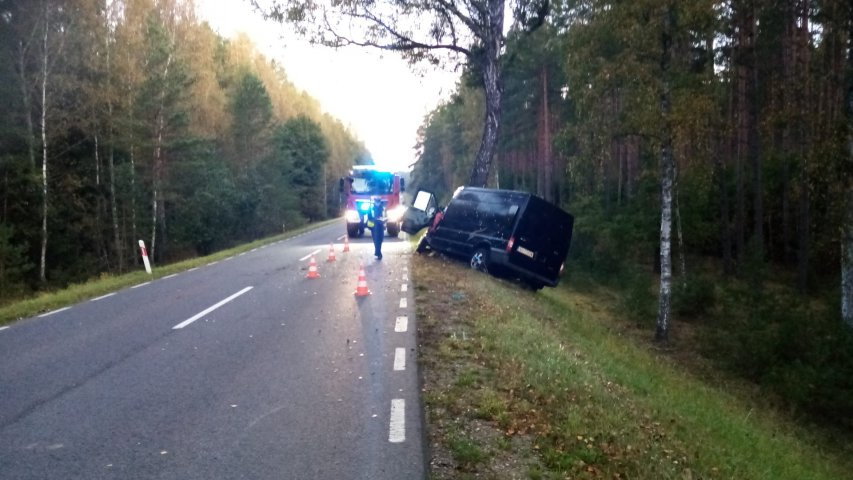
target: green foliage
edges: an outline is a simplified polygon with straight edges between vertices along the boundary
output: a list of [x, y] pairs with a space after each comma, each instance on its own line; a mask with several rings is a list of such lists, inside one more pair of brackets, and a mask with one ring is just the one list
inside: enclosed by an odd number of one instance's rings
[[675, 287], [673, 291], [673, 295], [672, 308], [677, 317], [686, 320], [695, 318], [710, 312], [714, 307], [716, 303], [716, 286], [714, 281], [709, 275], [695, 274], [685, 279], [679, 278], [675, 280]]
[[318, 124], [304, 116], [299, 116], [284, 123], [274, 134], [274, 156], [280, 157], [282, 163], [288, 166], [289, 185], [299, 202], [299, 210], [304, 217], [313, 220], [325, 218], [323, 190], [324, 186], [324, 170], [329, 154], [328, 147]]
[[27, 246], [24, 244], [16, 243], [14, 237], [14, 230], [12, 226], [6, 224], [0, 223], [0, 299], [12, 297], [19, 295], [26, 289], [25, 278], [25, 274], [34, 266], [28, 262], [26, 255]]
[[[157, 203], [156, 263], [210, 252], [241, 241], [296, 228], [305, 222], [339, 214], [337, 188], [328, 188], [356, 162], [369, 162], [370, 154], [339, 120], [325, 113], [318, 102], [289, 82], [283, 66], [262, 56], [244, 35], [230, 40], [219, 36], [194, 14], [192, 1], [178, 0], [159, 2], [129, 0], [45, 2], [50, 14], [48, 51], [47, 106], [41, 107], [43, 47], [39, 41], [44, 25], [44, 8], [33, 8], [28, 1], [12, 0], [0, 4], [0, 100], [6, 109], [0, 119], [0, 221], [14, 230], [4, 249], [15, 254], [15, 265], [39, 264], [42, 215], [40, 113], [45, 110], [49, 167], [46, 260], [47, 284], [38, 282], [38, 269], [7, 270], [3, 295], [23, 293], [29, 288], [53, 288], [136, 265], [138, 238], [150, 242], [154, 225], [152, 204]], [[289, 152], [282, 156], [280, 146], [286, 144]]]
[[728, 368], [753, 380], [774, 391], [786, 402], [807, 413], [820, 415], [824, 420], [852, 429], [853, 394], [853, 334], [838, 321], [837, 314], [816, 310], [795, 296], [776, 292], [746, 293], [728, 290], [723, 313], [714, 319], [720, 324], [709, 331], [710, 336], [705, 353]]

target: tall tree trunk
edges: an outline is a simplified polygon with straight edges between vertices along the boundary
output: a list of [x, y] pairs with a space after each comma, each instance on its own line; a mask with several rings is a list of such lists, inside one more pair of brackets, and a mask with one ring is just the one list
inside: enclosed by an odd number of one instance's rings
[[31, 98], [29, 84], [26, 72], [26, 58], [29, 42], [26, 46], [23, 42], [19, 42], [19, 81], [25, 115], [24, 115], [27, 128], [27, 144], [30, 163], [30, 167], [34, 172], [36, 168], [35, 135], [33, 120], [33, 113], [31, 107]]
[[809, 104], [813, 98], [809, 75], [810, 65], [810, 32], [809, 28], [810, 14], [810, 0], [804, 0], [798, 4], [798, 13], [799, 18], [796, 36], [797, 93], [795, 102], [796, 128], [796, 142], [800, 164], [800, 189], [798, 203], [798, 223], [797, 284], [799, 291], [804, 293], [808, 288], [811, 230], [811, 185], [809, 160], [810, 152], [807, 146], [812, 137], [807, 120], [809, 109]]
[[42, 150], [42, 192], [43, 196], [42, 213], [41, 245], [39, 275], [41, 283], [46, 283], [46, 255], [48, 240], [47, 218], [49, 201], [48, 194], [48, 162], [47, 129], [46, 115], [47, 109], [48, 56], [49, 9], [45, 1], [44, 6], [43, 59], [42, 66], [41, 99], [41, 128]]
[[[853, 328], [853, 188], [849, 179], [845, 194], [845, 209], [842, 229], [841, 250], [841, 305], [842, 319], [848, 327]], [[853, 139], [848, 140], [849, 145], [848, 162], [853, 158]], [[853, 136], [848, 133], [848, 137]]]
[[660, 242], [660, 262], [661, 272], [660, 281], [659, 304], [655, 338], [659, 342], [667, 342], [669, 338], [671, 305], [671, 282], [672, 276], [671, 253], [671, 236], [673, 193], [673, 183], [675, 175], [675, 166], [672, 149], [671, 102], [671, 86], [670, 71], [672, 40], [673, 21], [674, 14], [672, 5], [666, 5], [663, 11], [663, 29], [661, 39], [662, 50], [661, 63], [662, 86], [660, 101], [661, 112], [663, 119], [663, 126], [661, 152], [661, 219]]
[[481, 142], [469, 180], [469, 185], [479, 187], [485, 187], [488, 182], [491, 165], [497, 144], [501, 121], [501, 104], [503, 85], [502, 71], [500, 63], [500, 56], [503, 45], [504, 11], [504, 0], [488, 0], [488, 19], [488, 32], [485, 40], [482, 64], [486, 108], [484, 128]]
[[732, 243], [730, 223], [729, 200], [728, 190], [726, 186], [725, 169], [722, 159], [722, 140], [718, 139], [716, 151], [714, 153], [714, 175], [717, 183], [720, 211], [720, 239], [723, 258], [723, 263], [724, 273], [729, 274], [733, 273]]
[[548, 90], [548, 71], [546, 66], [543, 66], [542, 70], [543, 134], [543, 146], [544, 194], [544, 198], [549, 201], [553, 201], [553, 169], [551, 123]]
[[764, 240], [763, 225], [763, 196], [762, 161], [760, 153], [760, 141], [758, 129], [759, 118], [758, 105], [758, 79], [757, 56], [755, 47], [757, 39], [757, 26], [754, 1], [750, 1], [746, 4], [748, 9], [745, 13], [747, 50], [746, 55], [746, 72], [747, 130], [747, 153], [752, 167], [753, 191], [753, 210], [754, 218], [753, 233], [755, 253], [763, 259]]
[[848, 327], [853, 328], [853, 47], [853, 22], [848, 20], [848, 42], [846, 72], [845, 112], [847, 124], [847, 158], [844, 166], [847, 173], [845, 189], [845, 212], [842, 229], [841, 284], [841, 301], [842, 319]]
[[677, 169], [674, 170], [674, 200], [676, 223], [676, 228], [678, 245], [680, 273], [682, 286], [686, 287], [687, 282], [686, 261], [685, 250], [682, 231], [682, 222], [680, 213], [679, 190], [678, 178], [677, 173]]
[[[152, 235], [150, 249], [150, 257], [154, 261], [156, 251], [157, 227], [158, 219], [164, 219], [162, 193], [158, 190], [161, 188], [164, 168], [163, 149], [163, 136], [165, 132], [165, 85], [160, 93], [160, 100], [158, 108], [155, 131], [155, 143], [153, 163], [152, 182], [153, 196]], [[168, 54], [162, 78], [165, 83], [168, 77], [170, 65], [172, 60], [172, 53]]]
[[[109, 177], [110, 204], [112, 223], [114, 247], [118, 261], [118, 271], [121, 273], [124, 269], [124, 254], [120, 237], [115, 181], [115, 140], [113, 118], [113, 114], [111, 49], [109, 33], [105, 37], [106, 64], [107, 70], [106, 74], [107, 90], [106, 96], [107, 100], [107, 114], [109, 151], [108, 155]], [[106, 15], [107, 23], [109, 22], [109, 15]], [[109, 24], [107, 25], [107, 32], [109, 32]]]

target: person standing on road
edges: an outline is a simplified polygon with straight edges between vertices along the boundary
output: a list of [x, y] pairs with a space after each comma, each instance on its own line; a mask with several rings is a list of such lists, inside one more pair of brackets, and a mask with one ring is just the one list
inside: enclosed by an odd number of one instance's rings
[[384, 239], [384, 230], [387, 219], [385, 212], [385, 206], [383, 200], [379, 199], [374, 199], [372, 208], [368, 213], [368, 227], [371, 228], [372, 237], [375, 248], [375, 252], [374, 254], [378, 260], [382, 259], [381, 247]]

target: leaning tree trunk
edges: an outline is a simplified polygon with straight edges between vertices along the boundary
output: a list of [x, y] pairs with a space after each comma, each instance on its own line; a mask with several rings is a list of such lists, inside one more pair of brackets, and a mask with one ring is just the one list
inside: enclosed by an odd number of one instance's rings
[[661, 272], [658, 315], [656, 328], [655, 339], [660, 342], [667, 342], [669, 337], [672, 271], [671, 252], [671, 237], [673, 194], [673, 186], [675, 175], [675, 168], [672, 149], [671, 108], [671, 88], [669, 75], [672, 39], [671, 35], [673, 19], [672, 5], [667, 5], [664, 10], [662, 41], [661, 71], [662, 75], [662, 86], [660, 103], [663, 120], [663, 130], [661, 152], [661, 222], [660, 245], [660, 262]]
[[502, 73], [500, 62], [501, 49], [503, 48], [504, 0], [488, 2], [488, 35], [485, 41], [482, 63], [486, 108], [484, 127], [481, 142], [471, 174], [468, 185], [480, 187], [485, 187], [488, 182], [492, 161], [496, 148], [501, 123]]

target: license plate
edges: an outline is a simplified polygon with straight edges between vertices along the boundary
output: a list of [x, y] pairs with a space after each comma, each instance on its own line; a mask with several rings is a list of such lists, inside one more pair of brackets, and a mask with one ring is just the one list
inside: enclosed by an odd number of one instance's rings
[[534, 252], [523, 247], [519, 246], [517, 249], [517, 252], [522, 254], [530, 258], [534, 258], [535, 253]]

